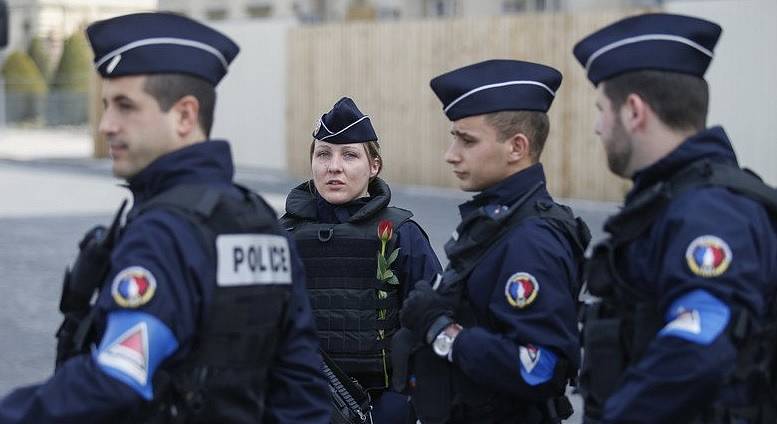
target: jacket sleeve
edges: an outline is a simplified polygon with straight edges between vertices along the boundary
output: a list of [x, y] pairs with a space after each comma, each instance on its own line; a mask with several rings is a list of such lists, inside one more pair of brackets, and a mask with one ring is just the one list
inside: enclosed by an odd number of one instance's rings
[[[185, 255], [181, 247], [196, 242], [186, 225], [168, 215], [152, 217], [142, 217], [129, 226], [112, 254], [110, 271], [96, 304], [98, 325], [104, 328], [102, 338], [91, 354], [78, 355], [66, 361], [53, 376], [41, 384], [17, 389], [0, 401], [0, 423], [64, 423], [105, 422], [120, 418], [142, 406], [153, 392], [153, 374], [160, 363], [180, 351], [178, 340], [186, 340], [193, 332], [195, 300], [191, 297], [181, 258]], [[202, 252], [191, 252], [194, 261]]]
[[437, 257], [429, 242], [428, 238], [421, 228], [413, 221], [407, 221], [398, 228], [397, 233], [398, 240], [397, 245], [400, 250], [396, 263], [391, 267], [395, 271], [402, 286], [402, 299], [404, 299], [418, 280], [434, 281], [436, 274], [441, 273], [441, 266]]
[[579, 352], [575, 303], [570, 290], [570, 278], [574, 278], [576, 267], [568, 242], [550, 229], [548, 224], [535, 221], [522, 224], [511, 232], [499, 247], [484, 257], [469, 277], [467, 292], [470, 299], [481, 298], [488, 302], [488, 310], [481, 313], [489, 316], [479, 325], [463, 329], [454, 342], [452, 353], [453, 362], [473, 381], [493, 390], [506, 392], [524, 399], [540, 399], [557, 395], [566, 383], [567, 366], [576, 366]]
[[[726, 375], [734, 369], [737, 353], [725, 330], [730, 323], [734, 309], [746, 308], [757, 313], [763, 312], [769, 272], [768, 256], [776, 250], [774, 234], [762, 230], [769, 227], [769, 221], [761, 207], [753, 202], [721, 189], [715, 188], [689, 193], [672, 203], [664, 219], [656, 224], [648, 242], [628, 252], [635, 264], [635, 271], [653, 276], [646, 279], [656, 294], [665, 325], [651, 342], [641, 360], [627, 369], [619, 387], [605, 403], [604, 422], [688, 422], [699, 409], [699, 405], [712, 405]], [[691, 211], [705, 211], [699, 215]], [[639, 261], [640, 257], [653, 259]]]
[[280, 343], [272, 366], [269, 371], [268, 394], [266, 403], [264, 423], [292, 423], [329, 424], [330, 406], [327, 393], [327, 387], [321, 369], [322, 360], [318, 352], [319, 344], [315, 331], [315, 324], [309, 300], [305, 288], [305, 273], [294, 242], [291, 238], [289, 242], [294, 260], [292, 296], [288, 308], [288, 316]]

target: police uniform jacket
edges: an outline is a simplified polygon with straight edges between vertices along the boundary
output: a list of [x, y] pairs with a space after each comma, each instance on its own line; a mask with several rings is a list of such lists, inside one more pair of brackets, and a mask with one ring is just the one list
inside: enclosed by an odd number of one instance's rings
[[[547, 387], [561, 367], [578, 367], [580, 358], [576, 313], [576, 294], [572, 288], [579, 280], [580, 264], [567, 237], [555, 227], [537, 216], [530, 216], [514, 226], [480, 261], [467, 278], [464, 297], [473, 310], [478, 325], [465, 326], [452, 345], [452, 361], [476, 386], [477, 391], [497, 394], [502, 398], [532, 401], [562, 394], [548, 394]], [[542, 165], [538, 163], [490, 187], [459, 207], [462, 219], [482, 207], [496, 216], [541, 183], [540, 187], [525, 201], [533, 203], [554, 202], [544, 186], [545, 177]]]
[[[738, 310], [746, 310], [762, 324], [777, 289], [777, 232], [763, 205], [751, 199], [722, 187], [707, 186], [687, 190], [676, 196], [642, 236], [627, 245], [616, 261], [616, 269], [625, 283], [655, 301], [659, 315], [664, 323], [639, 360], [626, 369], [616, 390], [605, 403], [603, 417], [605, 422], [688, 422], [698, 413], [713, 404], [732, 406], [746, 405], [755, 395], [742, 386], [724, 386], [726, 376], [733, 371], [737, 360], [737, 352], [726, 330]], [[730, 142], [722, 127], [713, 127], [690, 137], [668, 155], [634, 175], [634, 186], [625, 199], [627, 205], [655, 183], [666, 180], [691, 163], [702, 159], [739, 166]]]
[[[66, 361], [51, 378], [41, 384], [17, 389], [5, 397], [0, 404], [0, 423], [65, 423], [108, 422], [146, 413], [154, 394], [155, 371], [175, 366], [191, 353], [203, 314], [212, 300], [216, 270], [215, 258], [207, 253], [193, 224], [179, 215], [160, 208], [147, 211], [129, 223], [112, 253], [110, 270], [96, 302], [96, 325], [101, 336], [91, 354], [78, 355]], [[281, 338], [269, 369], [264, 417], [256, 417], [256, 422], [283, 422], [328, 423], [329, 409], [323, 378], [320, 372], [312, 314], [304, 288], [304, 272], [295, 251], [294, 243], [289, 239], [292, 283], [288, 317], [282, 325]], [[238, 196], [241, 192], [232, 184], [233, 168], [229, 146], [225, 141], [208, 141], [189, 146], [160, 157], [127, 182], [137, 205], [174, 186], [185, 184], [202, 184], [219, 189], [228, 195]], [[119, 350], [132, 357], [133, 351], [140, 366], [133, 368], [126, 364], [113, 367], [105, 352]], [[143, 328], [138, 337], [128, 337], [128, 330]], [[133, 299], [133, 305], [121, 304]]]

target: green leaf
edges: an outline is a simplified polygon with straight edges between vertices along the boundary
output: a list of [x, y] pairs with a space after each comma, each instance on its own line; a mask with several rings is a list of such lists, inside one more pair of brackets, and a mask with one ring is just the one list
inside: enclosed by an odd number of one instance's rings
[[382, 275], [380, 279], [381, 281], [385, 281], [388, 280], [394, 276], [393, 272], [390, 270], [386, 270]]
[[390, 265], [395, 261], [398, 255], [400, 249], [398, 248], [397, 248], [390, 254], [388, 259], [387, 260], [387, 264]]
[[399, 282], [398, 278], [394, 275], [392, 275], [390, 279], [387, 282], [390, 284], [394, 285], [398, 285], [399, 283]]

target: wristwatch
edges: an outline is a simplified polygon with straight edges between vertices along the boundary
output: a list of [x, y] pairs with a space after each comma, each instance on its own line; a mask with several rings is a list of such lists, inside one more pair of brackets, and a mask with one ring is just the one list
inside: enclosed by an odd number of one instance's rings
[[456, 337], [455, 335], [451, 335], [445, 330], [439, 333], [434, 340], [432, 344], [433, 350], [437, 355], [443, 358], [447, 358], [449, 361], [452, 361], [452, 346]]

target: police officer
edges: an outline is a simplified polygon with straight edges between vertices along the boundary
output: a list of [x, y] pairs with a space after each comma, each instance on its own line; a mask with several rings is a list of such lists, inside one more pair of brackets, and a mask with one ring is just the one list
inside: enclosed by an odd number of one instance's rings
[[731, 142], [721, 127], [705, 128], [708, 103], [708, 86], [703, 77], [714, 55], [713, 51], [722, 29], [718, 25], [698, 18], [667, 14], [649, 14], [626, 18], [587, 36], [573, 50], [596, 89], [598, 115], [595, 130], [603, 142], [611, 172], [635, 182], [620, 213], [610, 218], [604, 226], [610, 237], [596, 248], [586, 281], [592, 295], [599, 297], [587, 310], [585, 325], [585, 359], [581, 380], [589, 422], [774, 423], [777, 419], [774, 387], [775, 333], [775, 291], [777, 287], [777, 193], [748, 172], [740, 170]]
[[431, 88], [440, 99], [447, 117], [451, 120], [453, 140], [445, 155], [463, 191], [480, 192], [459, 207], [462, 220], [445, 248], [450, 263], [437, 282], [418, 282], [401, 309], [401, 323], [422, 346], [415, 348], [410, 372], [415, 386], [412, 400], [422, 423], [535, 423], [556, 422], [572, 413], [564, 392], [568, 379], [576, 374], [580, 358], [576, 312], [576, 302], [584, 250], [590, 237], [584, 224], [573, 217], [569, 209], [555, 203], [547, 190], [540, 156], [550, 128], [547, 113], [563, 78], [557, 70], [540, 64], [511, 60], [491, 60], [456, 69], [431, 80]]
[[362, 113], [351, 98], [343, 97], [316, 124], [310, 149], [312, 179], [302, 183], [291, 191], [287, 199], [283, 224], [295, 236], [306, 270], [307, 282], [322, 348], [342, 371], [358, 381], [372, 398], [372, 417], [375, 424], [397, 424], [408, 421], [411, 416], [407, 396], [388, 390], [391, 374], [390, 339], [399, 327], [398, 314], [402, 302], [415, 281], [432, 278], [442, 269], [424, 231], [412, 219], [411, 211], [390, 206], [391, 192], [387, 183], [378, 177], [383, 165], [378, 139], [369, 116]]
[[[209, 139], [216, 87], [240, 48], [223, 34], [187, 18], [170, 14], [143, 12], [94, 23], [86, 30], [95, 54], [95, 66], [103, 78], [102, 91], [103, 115], [98, 129], [108, 140], [115, 175], [126, 180], [135, 201], [123, 229], [95, 230], [81, 243], [82, 251], [65, 285], [61, 307], [72, 317], [81, 306], [88, 310], [72, 328], [72, 320], [66, 320], [60, 333], [60, 363], [55, 374], [44, 383], [15, 390], [0, 402], [0, 423], [169, 422], [284, 422], [327, 423], [329, 414], [310, 308], [304, 289], [304, 274], [293, 244], [279, 227], [273, 211], [256, 195], [233, 184], [233, 166], [228, 142]], [[87, 302], [96, 288], [98, 295], [93, 306]], [[104, 265], [105, 273], [90, 282]], [[86, 305], [76, 304], [85, 293]], [[100, 265], [101, 252], [107, 256]]]

